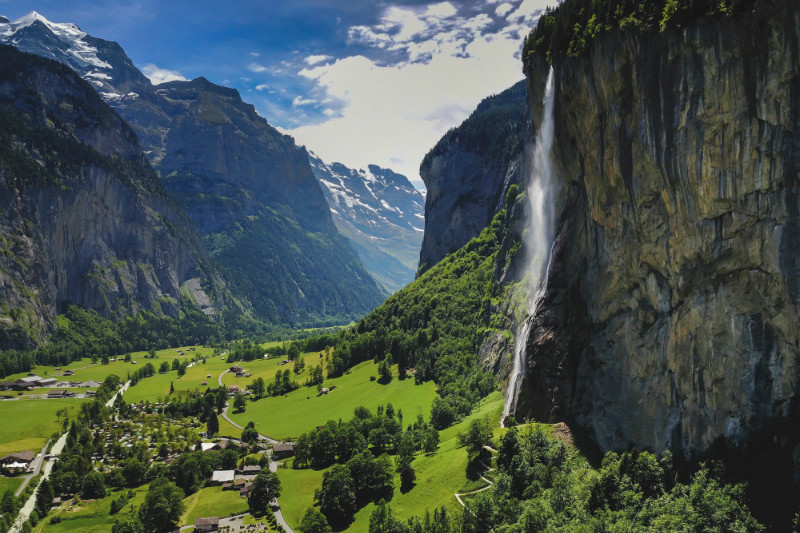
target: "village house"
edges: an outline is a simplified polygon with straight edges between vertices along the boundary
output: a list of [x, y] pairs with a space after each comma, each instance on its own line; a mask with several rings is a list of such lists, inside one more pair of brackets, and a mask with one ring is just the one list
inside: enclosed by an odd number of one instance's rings
[[219, 517], [205, 517], [196, 519], [194, 523], [195, 531], [217, 531], [219, 528]]
[[71, 391], [62, 389], [53, 389], [48, 392], [47, 398], [61, 398], [74, 397], [75, 393]]
[[19, 473], [28, 471], [33, 460], [36, 454], [31, 451], [22, 451], [9, 454], [1, 458], [0, 459], [0, 465], [6, 470], [13, 473]]
[[218, 470], [213, 472], [209, 482], [210, 485], [222, 485], [226, 483], [233, 483], [235, 476], [235, 470]]
[[282, 459], [290, 457], [294, 454], [294, 442], [287, 442], [285, 443], [278, 443], [273, 445], [273, 457], [277, 459]]

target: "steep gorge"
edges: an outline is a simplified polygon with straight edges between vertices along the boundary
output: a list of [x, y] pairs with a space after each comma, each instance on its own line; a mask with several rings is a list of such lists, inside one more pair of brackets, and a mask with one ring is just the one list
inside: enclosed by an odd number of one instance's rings
[[[603, 449], [638, 447], [661, 451], [668, 448], [694, 458], [718, 446], [741, 451], [765, 441], [783, 466], [800, 474], [800, 441], [791, 421], [797, 421], [800, 380], [800, 291], [798, 175], [800, 168], [800, 6], [786, 0], [739, 16], [702, 21], [663, 32], [615, 31], [598, 36], [585, 54], [555, 61], [555, 139], [553, 156], [564, 190], [547, 291], [527, 341], [527, 373], [517, 411], [540, 419], [571, 420]], [[540, 120], [542, 95], [548, 66], [543, 54], [534, 54], [526, 62], [530, 103], [536, 124]]]

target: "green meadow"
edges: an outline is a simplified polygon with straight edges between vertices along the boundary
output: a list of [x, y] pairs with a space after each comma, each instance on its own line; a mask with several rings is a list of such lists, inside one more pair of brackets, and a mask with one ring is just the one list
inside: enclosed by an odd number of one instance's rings
[[0, 499], [8, 490], [14, 492], [18, 489], [21, 484], [23, 480], [23, 476], [10, 477], [0, 476]]
[[193, 525], [195, 519], [203, 517], [211, 517], [215, 516], [222, 517], [241, 513], [247, 511], [248, 507], [247, 500], [241, 497], [238, 490], [234, 491], [223, 491], [220, 486], [204, 488], [184, 499], [185, 509], [180, 522], [181, 525]]
[[[115, 515], [109, 515], [112, 500], [118, 497], [119, 492], [108, 495], [104, 498], [98, 500], [80, 501], [74, 506], [65, 504], [57, 511], [50, 513], [49, 517], [43, 520], [33, 529], [34, 533], [46, 532], [51, 533], [106, 533], [110, 531], [115, 520], [124, 517], [134, 506], [139, 507], [143, 502], [148, 489], [148, 484], [133, 490], [136, 494], [121, 511]], [[51, 524], [50, 519], [55, 516], [59, 517], [61, 521], [55, 524]]]
[[[468, 455], [466, 449], [458, 445], [458, 433], [465, 433], [472, 420], [488, 416], [490, 427], [498, 428], [504, 401], [501, 392], [495, 392], [482, 401], [465, 420], [440, 432], [440, 444], [437, 452], [430, 454], [418, 453], [412, 465], [416, 473], [416, 484], [406, 495], [399, 492], [400, 483], [399, 476], [395, 476], [395, 489], [391, 504], [395, 516], [402, 520], [424, 513], [426, 508], [431, 511], [445, 504], [452, 513], [459, 513], [461, 509], [454, 496], [455, 492], [463, 492], [484, 486], [482, 482], [470, 480], [467, 476]], [[314, 491], [320, 488], [324, 470], [303, 469], [295, 470], [288, 466], [278, 470], [282, 485], [281, 507], [288, 522], [294, 527], [298, 525], [306, 509], [313, 505]], [[357, 533], [368, 533], [369, 518], [376, 506], [369, 504], [358, 512], [353, 523], [346, 531]]]
[[[228, 369], [230, 365], [225, 362], [225, 358], [220, 356], [212, 357], [210, 349], [198, 348], [196, 352], [187, 352], [192, 355], [178, 356], [175, 348], [156, 353], [156, 359], [138, 359], [138, 365], [150, 363], [155, 367], [156, 375], [140, 380], [137, 384], [126, 391], [123, 399], [128, 403], [138, 403], [142, 401], [156, 402], [159, 398], [164, 399], [168, 397], [171, 383], [177, 395], [184, 394], [190, 390], [208, 387], [214, 388], [218, 386], [218, 377], [220, 373]], [[208, 356], [206, 364], [199, 362], [188, 368], [184, 376], [178, 377], [177, 370], [170, 370], [162, 375], [158, 373], [160, 365], [165, 361], [171, 364], [174, 359], [182, 361], [191, 360], [195, 353]]]
[[4, 400], [0, 402], [0, 418], [4, 421], [0, 426], [0, 456], [15, 451], [30, 450], [38, 453], [53, 433], [61, 430], [63, 417], [58, 417], [56, 413], [66, 408], [69, 417], [73, 417], [78, 412], [80, 404], [86, 400], [78, 399], [21, 399], [17, 400]]
[[[436, 392], [435, 385], [431, 381], [417, 386], [412, 379], [399, 380], [395, 377], [389, 384], [383, 385], [369, 379], [377, 374], [377, 365], [370, 360], [354, 367], [344, 375], [324, 382], [322, 386], [332, 389], [329, 394], [319, 396], [316, 387], [302, 387], [283, 396], [271, 397], [248, 403], [245, 413], [229, 414], [234, 421], [243, 427], [252, 420], [260, 433], [278, 439], [295, 438], [330, 420], [349, 420], [357, 406], [364, 406], [374, 412], [377, 406], [392, 402], [396, 412], [402, 410], [405, 421], [411, 423], [419, 412], [427, 418]], [[306, 371], [295, 379], [303, 381]], [[313, 362], [306, 358], [307, 366]]]

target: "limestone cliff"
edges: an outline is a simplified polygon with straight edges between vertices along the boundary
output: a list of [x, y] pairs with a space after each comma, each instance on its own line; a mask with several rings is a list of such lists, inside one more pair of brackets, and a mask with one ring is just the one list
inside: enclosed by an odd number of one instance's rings
[[424, 272], [448, 254], [457, 250], [481, 232], [490, 222], [504, 201], [504, 192], [510, 184], [521, 182], [524, 159], [524, 142], [526, 127], [526, 94], [524, 81], [501, 93], [485, 99], [464, 123], [448, 132], [425, 157], [419, 171], [427, 189], [425, 208], [425, 230], [419, 262], [419, 273]]
[[215, 313], [214, 300], [219, 304], [219, 281], [207, 266], [193, 227], [167, 194], [141, 152], [136, 136], [129, 126], [101, 100], [94, 90], [70, 69], [58, 63], [0, 46], [0, 137], [0, 263], [0, 346], [19, 347], [42, 340], [66, 304], [75, 304], [114, 317], [147, 309], [170, 314], [178, 312], [182, 298], [188, 297], [209, 313]]
[[[546, 294], [527, 342], [528, 371], [519, 405], [520, 413], [544, 418], [571, 419], [604, 449], [638, 446], [658, 451], [671, 448], [691, 457], [721, 443], [742, 450], [764, 433], [784, 457], [798, 456], [797, 440], [786, 424], [797, 419], [800, 381], [800, 182], [800, 49], [798, 42], [800, 6], [787, 0], [740, 16], [719, 18], [664, 32], [615, 31], [598, 36], [585, 54], [555, 61], [555, 160], [563, 185], [560, 220]], [[534, 121], [538, 123], [547, 66], [543, 55], [533, 55], [525, 64]]]

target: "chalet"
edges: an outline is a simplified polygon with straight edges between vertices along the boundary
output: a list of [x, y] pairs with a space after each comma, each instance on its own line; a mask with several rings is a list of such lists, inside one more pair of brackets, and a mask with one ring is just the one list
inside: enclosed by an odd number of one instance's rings
[[320, 393], [322, 395], [327, 395], [329, 393], [329, 389], [327, 388], [321, 388]]
[[243, 372], [237, 372], [235, 377], [239, 378], [243, 378], [247, 376], [246, 375], [245, 372], [241, 371]]
[[244, 498], [249, 498], [250, 492], [251, 492], [253, 488], [253, 484], [251, 483], [247, 483], [241, 488], [240, 489], [240, 496]]
[[294, 453], [294, 442], [287, 442], [285, 443], [277, 443], [273, 445], [273, 457], [280, 459], [291, 457]]
[[7, 470], [13, 472], [20, 472], [27, 471], [30, 467], [31, 463], [35, 457], [35, 453], [31, 451], [24, 451], [12, 453], [0, 458], [0, 465]]
[[17, 381], [25, 384], [29, 386], [36, 386], [44, 379], [36, 375], [30, 375], [23, 378], [21, 378]]
[[76, 395], [72, 391], [61, 389], [62, 390], [56, 389], [48, 391], [47, 398], [62, 398], [73, 397]]
[[215, 531], [219, 530], [219, 524], [220, 520], [219, 517], [202, 517], [204, 518], [199, 518], [194, 521], [195, 531]]
[[245, 371], [242, 367], [238, 366], [231, 366], [229, 370], [230, 372], [235, 374], [244, 373]]
[[237, 385], [232, 385], [228, 386], [228, 392], [229, 396], [234, 396], [239, 393], [240, 389]]
[[208, 452], [214, 450], [219, 450], [220, 448], [218, 443], [201, 442], [201, 450], [204, 452]]
[[233, 483], [235, 475], [235, 470], [218, 470], [213, 472], [210, 481], [210, 485], [221, 485], [225, 483]]
[[74, 372], [70, 370], [65, 370], [63, 374], [65, 376], [70, 376], [74, 375]]
[[39, 381], [38, 386], [43, 387], [50, 387], [55, 386], [58, 380], [55, 378], [43, 378]]
[[13, 381], [11, 382], [0, 382], [0, 390], [21, 391], [28, 390], [32, 387], [24, 383], [21, 383], [17, 381]]
[[96, 391], [91, 390], [87, 390], [85, 393], [85, 396], [88, 397], [92, 397], [96, 396]]
[[201, 386], [207, 386], [208, 384], [208, 382], [204, 380], [204, 381], [201, 382]]
[[51, 508], [58, 507], [60, 506], [62, 502], [62, 498], [60, 497], [54, 497], [51, 503]]
[[100, 386], [101, 384], [95, 381], [91, 380], [88, 381], [82, 382], [78, 385], [78, 386], [82, 388], [96, 388]]
[[257, 475], [261, 470], [261, 466], [257, 465], [247, 465], [242, 468], [242, 474], [245, 475]]

